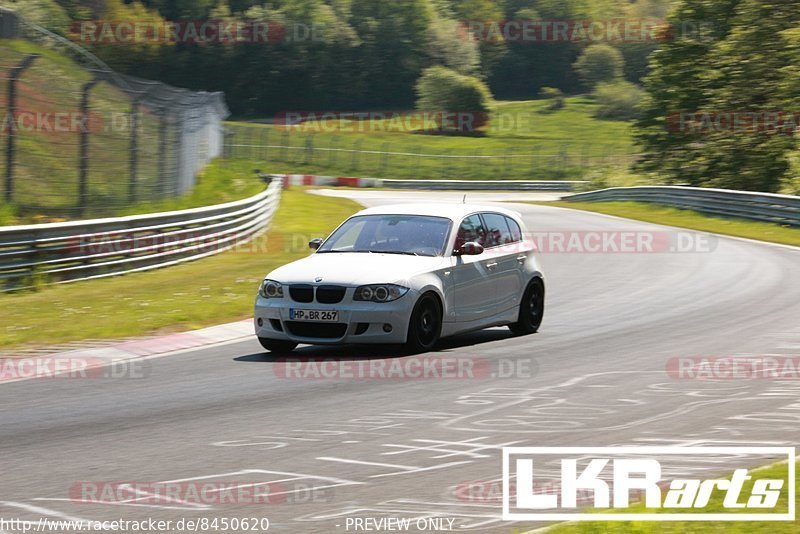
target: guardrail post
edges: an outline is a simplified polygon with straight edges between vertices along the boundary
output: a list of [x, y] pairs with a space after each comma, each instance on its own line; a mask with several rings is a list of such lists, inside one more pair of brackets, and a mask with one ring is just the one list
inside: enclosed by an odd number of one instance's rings
[[[78, 206], [82, 214], [85, 210], [88, 202], [88, 181], [89, 159], [89, 129], [86, 127], [79, 128], [80, 138], [79, 182], [78, 195]], [[95, 77], [83, 85], [81, 95], [80, 105], [81, 125], [87, 125], [89, 122], [89, 94], [91, 90], [101, 80], [97, 77]]]
[[5, 125], [8, 129], [6, 149], [5, 201], [10, 203], [13, 199], [14, 187], [14, 160], [16, 140], [16, 132], [17, 128], [16, 123], [17, 101], [17, 82], [22, 73], [28, 68], [39, 55], [37, 54], [30, 54], [23, 59], [18, 65], [11, 69], [9, 77], [7, 92], [7, 116]]
[[139, 108], [140, 105], [138, 99], [133, 101], [130, 116], [131, 134], [129, 151], [130, 155], [129, 159], [130, 171], [128, 197], [130, 202], [135, 202], [137, 199], [137, 175], [138, 153]]

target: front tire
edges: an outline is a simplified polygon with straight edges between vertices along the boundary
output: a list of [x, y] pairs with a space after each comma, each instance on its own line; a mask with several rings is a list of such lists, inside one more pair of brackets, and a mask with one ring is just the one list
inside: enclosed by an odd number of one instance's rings
[[543, 319], [545, 290], [544, 285], [541, 279], [536, 278], [529, 283], [524, 293], [520, 304], [518, 321], [509, 325], [509, 329], [516, 335], [525, 335], [537, 332]]
[[288, 353], [295, 349], [297, 345], [295, 342], [258, 337], [258, 340], [265, 349], [273, 353], [280, 354]]
[[418, 301], [414, 307], [410, 318], [405, 349], [411, 353], [427, 352], [434, 348], [440, 337], [442, 325], [442, 310], [437, 297], [431, 293], [425, 293]]

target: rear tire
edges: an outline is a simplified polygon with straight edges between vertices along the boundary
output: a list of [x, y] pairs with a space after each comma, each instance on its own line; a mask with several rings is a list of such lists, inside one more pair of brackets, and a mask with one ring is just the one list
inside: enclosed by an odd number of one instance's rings
[[294, 342], [259, 337], [258, 340], [264, 348], [273, 353], [280, 354], [288, 353], [295, 349], [298, 344]]
[[523, 295], [520, 305], [518, 321], [509, 325], [509, 329], [516, 335], [525, 335], [537, 332], [543, 319], [545, 290], [544, 285], [541, 279], [535, 278], [528, 285]]
[[442, 310], [437, 297], [432, 293], [423, 294], [415, 305], [410, 319], [405, 347], [406, 351], [413, 354], [432, 350], [438, 341], [441, 333], [442, 323]]

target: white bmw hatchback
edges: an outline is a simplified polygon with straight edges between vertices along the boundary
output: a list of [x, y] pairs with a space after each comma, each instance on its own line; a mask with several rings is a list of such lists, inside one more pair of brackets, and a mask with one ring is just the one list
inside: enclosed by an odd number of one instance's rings
[[346, 220], [326, 239], [313, 239], [309, 244], [315, 253], [272, 271], [261, 284], [255, 304], [255, 331], [263, 347], [275, 353], [291, 352], [299, 343], [316, 344], [372, 343], [403, 344], [411, 353], [431, 350], [441, 337], [505, 324], [517, 335], [533, 333], [539, 328], [544, 312], [544, 279], [534, 244], [529, 238], [520, 214], [503, 208], [462, 204], [421, 203], [375, 207], [361, 211]]

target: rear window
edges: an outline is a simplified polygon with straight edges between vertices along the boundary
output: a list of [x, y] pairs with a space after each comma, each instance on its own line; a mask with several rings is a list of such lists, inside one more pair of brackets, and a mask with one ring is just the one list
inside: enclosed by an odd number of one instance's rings
[[510, 234], [512, 242], [518, 242], [522, 240], [522, 234], [521, 229], [518, 223], [513, 219], [509, 217], [505, 217], [507, 223], [509, 227]]
[[489, 247], [504, 245], [513, 242], [507, 221], [507, 218], [503, 215], [495, 213], [484, 213], [483, 217], [486, 227], [486, 238], [484, 246]]

